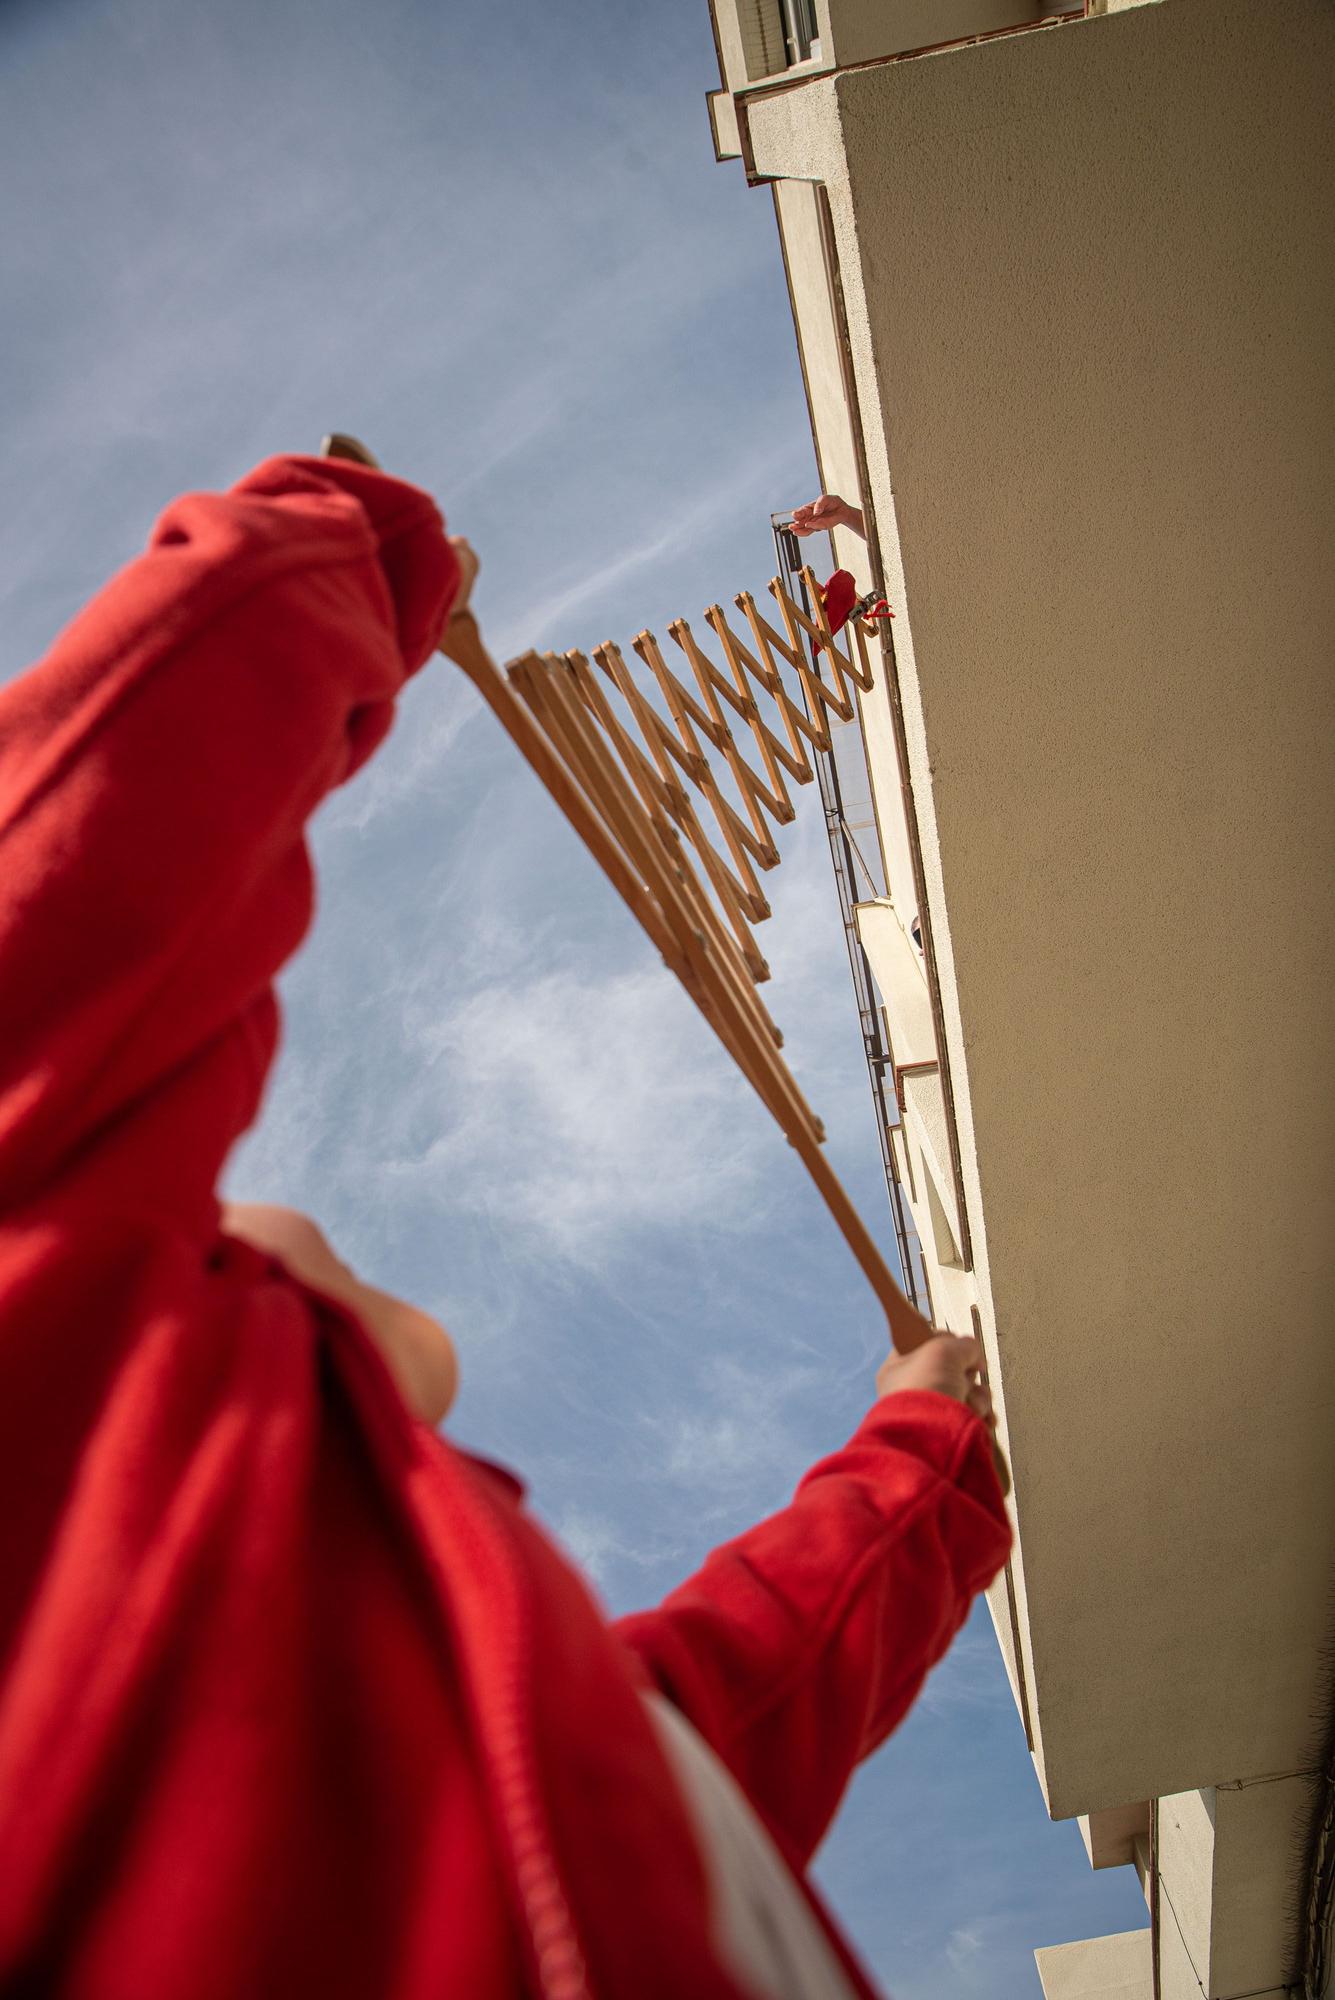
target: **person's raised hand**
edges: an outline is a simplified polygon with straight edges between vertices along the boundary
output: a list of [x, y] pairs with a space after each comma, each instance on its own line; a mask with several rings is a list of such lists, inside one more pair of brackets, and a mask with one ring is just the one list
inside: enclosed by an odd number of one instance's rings
[[841, 525], [860, 535], [865, 533], [862, 512], [836, 494], [824, 493], [816, 500], [794, 510], [791, 524], [794, 533], [800, 537], [829, 531]]
[[[460, 587], [451, 605], [448, 619], [468, 614], [471, 595], [480, 567], [478, 556], [466, 538], [461, 536], [452, 536], [448, 538], [460, 570]], [[324, 438], [321, 455], [327, 458], [344, 459], [378, 471], [383, 470], [378, 459], [360, 440], [346, 433], [334, 432]]]
[[996, 1421], [989, 1392], [981, 1377], [982, 1352], [978, 1341], [970, 1336], [960, 1336], [940, 1331], [906, 1356], [892, 1352], [877, 1370], [876, 1383], [879, 1397], [914, 1389], [936, 1391], [964, 1403], [994, 1431]]
[[479, 558], [466, 538], [459, 536], [450, 536], [448, 542], [460, 567], [460, 588], [450, 608], [450, 618], [468, 613], [471, 595], [480, 567]]

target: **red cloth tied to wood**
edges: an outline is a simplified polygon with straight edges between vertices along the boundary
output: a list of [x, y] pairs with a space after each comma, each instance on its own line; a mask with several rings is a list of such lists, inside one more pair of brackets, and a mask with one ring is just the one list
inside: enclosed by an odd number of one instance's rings
[[820, 589], [821, 600], [831, 632], [837, 634], [854, 614], [868, 621], [880, 618], [891, 619], [894, 615], [883, 597], [875, 598], [870, 592], [859, 599], [855, 580], [850, 572], [840, 569]]

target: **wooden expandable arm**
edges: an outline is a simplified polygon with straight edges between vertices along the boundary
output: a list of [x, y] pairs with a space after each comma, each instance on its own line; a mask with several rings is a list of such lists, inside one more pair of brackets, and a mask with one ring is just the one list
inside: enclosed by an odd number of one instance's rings
[[[752, 983], [764, 967], [724, 925], [686, 858], [673, 819], [702, 847], [693, 811], [668, 795], [666, 766], [644, 792], [652, 768], [591, 696], [583, 656], [526, 655], [503, 674], [489, 655], [470, 611], [451, 616], [438, 648], [466, 674], [701, 1011], [794, 1147], [886, 1314], [891, 1345], [902, 1354], [914, 1350], [937, 1331], [904, 1294], [820, 1147], [824, 1135], [780, 1053], [781, 1040]], [[819, 747], [829, 747], [821, 705], [840, 711], [849, 698], [822, 611], [815, 626], [785, 594], [776, 593], [788, 632], [788, 645], [756, 613], [753, 600], [740, 599], [765, 662], [754, 661], [729, 630], [723, 640], [741, 691], [745, 686], [742, 665], [768, 684], [779, 680], [774, 651], [794, 659], [807, 690], [814, 728], [776, 691], [793, 748], [801, 754], [794, 724]], [[835, 658], [835, 694], [806, 665], [802, 630]], [[337, 433], [325, 440], [324, 453], [377, 468], [377, 461], [357, 440]], [[993, 1441], [1003, 1491], [1011, 1487], [1005, 1457]], [[868, 665], [861, 646], [853, 677], [861, 681]], [[780, 747], [767, 730], [755, 733], [765, 749]], [[648, 665], [664, 684], [656, 647]]]

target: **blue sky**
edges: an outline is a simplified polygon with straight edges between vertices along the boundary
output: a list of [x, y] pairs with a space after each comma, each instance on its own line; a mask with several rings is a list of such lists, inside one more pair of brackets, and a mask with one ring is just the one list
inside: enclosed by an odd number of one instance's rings
[[[484, 558], [477, 606], [495, 653], [621, 640], [770, 577], [769, 515], [817, 489], [769, 198], [712, 160], [703, 96], [717, 82], [705, 0], [656, 4], [259, 0], [12, 0], [0, 9], [0, 168], [8, 280], [0, 340], [8, 409], [0, 473], [4, 674], [20, 669], [143, 538], [174, 492], [226, 485], [275, 449], [313, 450], [330, 427], [362, 434], [391, 468], [429, 488]], [[412, 685], [390, 745], [317, 821], [322, 917], [285, 983], [286, 1046], [261, 1124], [232, 1163], [229, 1192], [307, 1207], [364, 1274], [435, 1309], [454, 1329], [465, 1373], [452, 1433], [525, 1472], [536, 1505], [618, 1611], [655, 1600], [722, 1538], [783, 1502], [803, 1469], [857, 1423], [884, 1347], [879, 1312], [783, 1141], [464, 684], [442, 662]], [[985, 1612], [980, 1609], [906, 1726], [856, 1783], [817, 1872], [865, 1957], [897, 2000], [1038, 1995], [1033, 1946], [1145, 1924], [1130, 1872], [1091, 1875], [1075, 1826], [1048, 1824]], [[824, 831], [809, 797], [772, 884], [772, 1007], [842, 1175], [888, 1246], [888, 1217]]]

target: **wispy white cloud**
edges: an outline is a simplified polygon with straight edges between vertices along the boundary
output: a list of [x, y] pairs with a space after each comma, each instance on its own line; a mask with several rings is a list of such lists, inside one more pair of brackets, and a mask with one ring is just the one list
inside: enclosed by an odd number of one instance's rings
[[641, 1543], [628, 1537], [624, 1529], [608, 1514], [580, 1505], [570, 1505], [560, 1513], [554, 1523], [554, 1531], [583, 1572], [602, 1589], [607, 1588], [618, 1565], [627, 1564], [641, 1570], [654, 1558]]
[[[614, 542], [612, 548], [517, 613], [507, 613], [496, 629], [496, 650], [502, 660], [528, 648], [563, 650], [573, 645], [586, 649], [610, 635], [603, 629], [594, 640], [587, 635], [596, 618], [614, 615], [627, 603], [623, 589], [627, 581], [655, 565], [665, 565], [682, 552], [705, 543], [723, 524], [749, 514], [762, 514], [779, 475], [794, 466], [794, 442], [781, 413], [773, 411], [756, 427], [754, 448], [740, 450], [732, 475], [719, 479], [711, 468], [701, 467], [685, 488], [664, 491], [660, 481], [645, 481], [641, 492], [642, 524], [633, 539]], [[682, 606], [684, 612], [697, 613], [704, 607]], [[576, 616], [587, 630], [576, 632]], [[637, 632], [645, 621], [641, 619], [630, 628]]]
[[594, 971], [553, 970], [483, 988], [416, 1023], [424, 1089], [434, 1093], [440, 1108], [440, 1136], [380, 1163], [389, 1178], [440, 1190], [456, 1207], [504, 1217], [533, 1255], [596, 1268], [627, 1253], [640, 1236], [758, 1228], [766, 1210], [761, 1174], [766, 1135], [760, 1118], [746, 1116], [744, 1084], [667, 975], [657, 965], [601, 977]]
[[355, 783], [332, 799], [326, 814], [330, 826], [361, 834], [382, 813], [445, 779], [459, 740], [484, 711], [483, 699], [452, 663], [439, 659], [429, 662], [424, 672], [431, 679], [411, 689], [401, 702], [393, 753], [373, 759]]
[[966, 1985], [971, 1986], [975, 1981], [985, 1943], [982, 1926], [978, 1924], [958, 1927], [951, 1932], [945, 1947], [945, 1956], [953, 1972]]
[[646, 1446], [662, 1475], [692, 1495], [695, 1518], [706, 1527], [735, 1513], [738, 1496], [748, 1494], [769, 1510], [784, 1503], [804, 1468], [802, 1434], [811, 1399], [828, 1391], [829, 1373], [815, 1356], [796, 1360], [782, 1339], [771, 1354], [724, 1354], [706, 1358], [675, 1399], [641, 1417], [640, 1429]]

